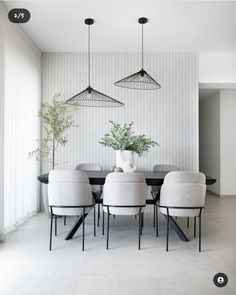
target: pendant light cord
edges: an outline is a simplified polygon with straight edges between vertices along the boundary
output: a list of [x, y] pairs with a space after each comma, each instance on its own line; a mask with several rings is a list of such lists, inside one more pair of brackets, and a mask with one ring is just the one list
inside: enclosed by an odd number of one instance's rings
[[142, 70], [143, 68], [143, 64], [144, 56], [143, 43], [144, 43], [143, 40], [144, 42], [143, 31], [143, 23], [142, 26]]
[[90, 25], [88, 25], [88, 83], [90, 87]]

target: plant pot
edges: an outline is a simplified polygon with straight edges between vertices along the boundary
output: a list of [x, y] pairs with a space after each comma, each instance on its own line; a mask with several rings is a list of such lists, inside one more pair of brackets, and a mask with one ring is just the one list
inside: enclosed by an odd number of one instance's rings
[[121, 167], [122, 169], [122, 165], [123, 166], [125, 162], [129, 160], [129, 161], [134, 162], [134, 153], [133, 151], [125, 150], [116, 150], [116, 167]]

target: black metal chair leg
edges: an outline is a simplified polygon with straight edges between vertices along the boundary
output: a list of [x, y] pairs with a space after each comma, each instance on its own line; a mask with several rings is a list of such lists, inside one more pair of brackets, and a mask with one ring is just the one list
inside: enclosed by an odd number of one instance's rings
[[141, 214], [141, 236], [143, 233], [143, 213], [139, 213]]
[[51, 213], [50, 226], [50, 235], [49, 248], [50, 252], [52, 248], [52, 237], [53, 223], [53, 216], [52, 211], [51, 209]]
[[100, 204], [98, 204], [98, 212], [97, 225], [99, 227], [100, 213]]
[[109, 243], [109, 226], [110, 216], [109, 209], [108, 209], [107, 224], [107, 239], [106, 248], [108, 251]]
[[194, 217], [194, 239], [196, 236], [196, 217]]
[[201, 252], [201, 214], [200, 212], [199, 219], [199, 252]]
[[103, 210], [103, 212], [102, 215], [103, 213], [102, 220], [102, 235], [104, 235], [104, 217], [105, 219], [104, 214], [105, 216], [104, 212]]
[[64, 216], [64, 227], [66, 224], [66, 216]]
[[167, 207], [167, 229], [166, 244], [166, 251], [168, 251], [168, 250], [169, 246], [168, 248], [169, 244], [169, 211]]
[[140, 209], [139, 218], [139, 233], [138, 246], [139, 251], [141, 248], [141, 211]]
[[55, 215], [55, 236], [57, 236], [57, 215]]
[[96, 205], [94, 205], [94, 236], [96, 236]]
[[154, 204], [153, 209], [153, 226], [155, 229], [156, 219], [156, 207]]
[[158, 237], [159, 233], [159, 229], [158, 216], [158, 208], [159, 207], [155, 206], [156, 216], [156, 237]]
[[84, 241], [85, 227], [85, 208], [83, 208], [83, 215], [82, 230], [82, 251], [84, 251]]
[[190, 221], [189, 217], [187, 217], [187, 228], [189, 228], [189, 221]]

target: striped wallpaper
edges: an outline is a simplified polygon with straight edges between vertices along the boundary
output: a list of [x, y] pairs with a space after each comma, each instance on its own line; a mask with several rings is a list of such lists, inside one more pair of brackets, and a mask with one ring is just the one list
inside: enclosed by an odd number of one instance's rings
[[[162, 86], [160, 90], [145, 91], [125, 89], [114, 86], [114, 82], [140, 69], [140, 53], [92, 53], [91, 58], [91, 86], [125, 103], [125, 107], [103, 109], [82, 107], [75, 113], [75, 117], [79, 124], [78, 128], [72, 128], [68, 135], [69, 139], [68, 145], [58, 151], [57, 158], [61, 163], [60, 168], [72, 168], [80, 162], [99, 162], [104, 169], [111, 169], [115, 163], [115, 152], [97, 143], [104, 134], [108, 132], [110, 127], [109, 120], [121, 123], [128, 123], [134, 120], [134, 128], [137, 133], [145, 134], [160, 143], [160, 147], [152, 149], [147, 155], [140, 158], [136, 155], [135, 159], [138, 170], [151, 170], [154, 164], [161, 163], [172, 163], [184, 170], [198, 170], [198, 54], [181, 52], [171, 53], [158, 53], [145, 53], [145, 68]], [[62, 97], [66, 99], [83, 90], [87, 85], [87, 61], [85, 53], [42, 53], [42, 91], [43, 99], [49, 99], [56, 93], [61, 93]], [[43, 170], [47, 172], [48, 166], [44, 165]]]

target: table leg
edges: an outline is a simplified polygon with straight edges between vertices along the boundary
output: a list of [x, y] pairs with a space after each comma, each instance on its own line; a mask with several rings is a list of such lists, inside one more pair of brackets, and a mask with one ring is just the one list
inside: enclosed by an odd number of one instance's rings
[[[189, 240], [186, 236], [182, 230], [176, 222], [173, 217], [169, 216], [169, 219], [170, 225], [174, 230], [179, 237], [182, 241], [188, 242]], [[164, 214], [165, 218], [167, 218], [166, 214], [165, 216]]]
[[[67, 235], [66, 234], [65, 240], [69, 240], [73, 238], [74, 235], [82, 223], [83, 221], [83, 217], [78, 217], [75, 222], [74, 224]], [[85, 213], [84, 218], [86, 218], [88, 214], [86, 214]]]

